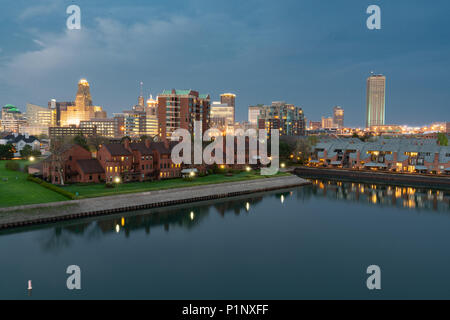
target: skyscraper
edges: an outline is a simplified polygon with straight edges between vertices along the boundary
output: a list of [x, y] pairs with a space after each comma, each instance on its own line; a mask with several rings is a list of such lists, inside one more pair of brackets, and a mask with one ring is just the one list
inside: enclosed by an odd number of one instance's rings
[[367, 80], [367, 106], [366, 123], [366, 127], [369, 128], [373, 126], [385, 125], [385, 91], [386, 77], [382, 75], [376, 75], [372, 73]]
[[225, 104], [233, 108], [233, 117], [232, 122], [234, 125], [235, 121], [235, 103], [236, 95], [232, 93], [223, 93], [225, 94], [221, 94], [221, 104]]
[[344, 109], [339, 106], [335, 106], [333, 109], [333, 121], [336, 126], [340, 129], [344, 127]]
[[258, 123], [258, 118], [260, 114], [263, 107], [262, 103], [258, 105], [254, 106], [249, 106], [248, 111], [248, 121], [251, 125], [255, 125], [255, 127]]
[[88, 121], [92, 119], [102, 119], [106, 118], [106, 112], [99, 106], [94, 106], [92, 102], [92, 98], [90, 92], [90, 85], [85, 79], [81, 79], [78, 84], [78, 90], [76, 95], [75, 104], [74, 106], [67, 105], [66, 110], [60, 110], [60, 126], [80, 125], [80, 121]]

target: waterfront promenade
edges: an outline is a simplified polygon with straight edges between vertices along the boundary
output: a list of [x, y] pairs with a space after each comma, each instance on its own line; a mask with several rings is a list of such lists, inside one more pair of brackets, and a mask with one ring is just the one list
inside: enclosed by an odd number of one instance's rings
[[208, 185], [146, 192], [76, 200], [51, 203], [0, 208], [0, 229], [18, 227], [35, 224], [46, 223], [122, 212], [153, 208], [186, 203], [231, 197], [241, 195], [293, 187], [310, 184], [310, 182], [294, 175], [252, 180]]

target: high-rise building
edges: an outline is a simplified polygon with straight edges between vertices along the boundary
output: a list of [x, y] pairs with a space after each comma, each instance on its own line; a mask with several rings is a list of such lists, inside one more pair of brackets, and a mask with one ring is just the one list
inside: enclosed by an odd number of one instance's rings
[[2, 116], [1, 120], [1, 124], [0, 131], [18, 133], [21, 126], [26, 125], [26, 119], [24, 118], [22, 113], [14, 105], [8, 104], [2, 108], [1, 116]]
[[52, 99], [52, 100], [48, 102], [48, 108], [56, 111], [56, 126], [61, 126], [61, 115], [62, 111], [66, 111], [68, 106], [74, 106], [76, 102], [70, 101], [58, 102], [54, 99]]
[[78, 90], [76, 95], [75, 104], [74, 106], [67, 105], [66, 110], [60, 110], [60, 125], [63, 126], [79, 125], [81, 121], [88, 121], [92, 119], [102, 119], [106, 118], [106, 112], [99, 106], [94, 106], [92, 102], [92, 98], [90, 92], [90, 86], [86, 79], [81, 79], [78, 84]]
[[210, 113], [211, 127], [221, 128], [222, 129], [226, 129], [226, 127], [230, 127], [234, 125], [234, 107], [224, 103], [218, 102], [213, 102]]
[[235, 106], [236, 95], [232, 93], [225, 93], [220, 95], [221, 99], [220, 103], [226, 105], [233, 108], [232, 109], [233, 113], [233, 117], [231, 123], [234, 124], [235, 122], [235, 112], [236, 104]]
[[174, 130], [181, 128], [186, 129], [192, 134], [194, 130], [194, 121], [201, 121], [203, 132], [210, 128], [210, 96], [207, 94], [200, 94], [196, 91], [190, 90], [179, 90], [173, 89], [171, 90], [165, 90], [162, 94], [158, 96], [158, 115], [159, 135], [163, 138], [169, 138]]
[[150, 94], [150, 98], [147, 101], [147, 106], [145, 111], [146, 113], [146, 122], [145, 135], [152, 137], [156, 136], [159, 132], [158, 121], [158, 114], [157, 112], [158, 108], [158, 104], [157, 97], [156, 101]]
[[258, 118], [260, 114], [263, 107], [262, 103], [258, 105], [254, 106], [249, 106], [248, 111], [248, 122], [252, 125], [257, 125], [258, 123]]
[[280, 136], [301, 136], [305, 135], [305, 122], [302, 108], [280, 101], [272, 102], [272, 106], [262, 106], [258, 119], [258, 129], [265, 129], [270, 134], [272, 129], [278, 129]]
[[366, 123], [366, 127], [369, 128], [373, 126], [385, 125], [385, 95], [386, 77], [382, 75], [376, 75], [372, 73], [367, 80], [367, 100]]
[[19, 129], [23, 133], [27, 133], [30, 135], [48, 135], [49, 127], [56, 125], [56, 109], [38, 106], [33, 104], [27, 103], [27, 107], [26, 114], [27, 124]]
[[330, 129], [338, 127], [337, 126], [334, 122], [333, 118], [331, 117], [322, 117], [322, 128], [326, 129]]
[[335, 106], [333, 109], [333, 121], [336, 127], [340, 129], [344, 127], [344, 109], [339, 106]]

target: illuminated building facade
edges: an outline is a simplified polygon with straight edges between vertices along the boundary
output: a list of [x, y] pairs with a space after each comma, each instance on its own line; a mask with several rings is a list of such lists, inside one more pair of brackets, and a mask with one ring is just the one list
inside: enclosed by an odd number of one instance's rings
[[322, 117], [321, 124], [322, 128], [327, 129], [336, 128], [337, 126], [334, 122], [332, 117]]
[[249, 106], [248, 111], [248, 122], [252, 125], [257, 125], [258, 123], [258, 117], [260, 114], [261, 110], [263, 107], [264, 106], [260, 104], [260, 105], [253, 106]]
[[123, 135], [121, 128], [122, 128], [124, 124], [122, 119], [115, 117], [116, 118], [100, 119], [93, 119], [86, 121], [81, 121], [79, 127], [82, 129], [88, 129], [90, 128], [95, 129], [96, 134], [103, 137], [114, 138], [121, 138]]
[[26, 121], [19, 109], [13, 105], [7, 104], [2, 108], [1, 117], [2, 115], [1, 122], [1, 129], [0, 131], [16, 133], [19, 133], [20, 127], [26, 125]]
[[305, 122], [302, 108], [279, 101], [273, 102], [271, 106], [262, 106], [258, 118], [258, 129], [265, 129], [269, 135], [272, 129], [278, 129], [280, 136], [301, 136], [305, 135]]
[[370, 128], [372, 126], [379, 126], [385, 124], [385, 97], [386, 77], [382, 75], [376, 75], [372, 74], [367, 80], [367, 86], [366, 101], [367, 105], [366, 116], [366, 128]]
[[56, 110], [28, 103], [26, 113], [27, 124], [19, 129], [21, 132], [30, 134], [31, 135], [48, 135], [48, 131], [49, 127], [56, 125]]
[[214, 102], [211, 106], [210, 117], [211, 124], [210, 125], [211, 127], [218, 128], [225, 131], [228, 127], [232, 127], [234, 124], [235, 115], [235, 111], [234, 107], [224, 103], [218, 102]]
[[106, 112], [99, 106], [92, 106], [92, 98], [90, 92], [90, 88], [89, 84], [85, 79], [81, 79], [78, 84], [78, 90], [75, 101], [75, 105], [67, 105], [65, 110], [60, 110], [60, 125], [63, 126], [79, 125], [81, 121], [88, 121], [92, 119], [102, 119], [106, 118]]
[[338, 129], [340, 129], [344, 128], [344, 109], [339, 106], [335, 106], [333, 109], [333, 121], [335, 125]]

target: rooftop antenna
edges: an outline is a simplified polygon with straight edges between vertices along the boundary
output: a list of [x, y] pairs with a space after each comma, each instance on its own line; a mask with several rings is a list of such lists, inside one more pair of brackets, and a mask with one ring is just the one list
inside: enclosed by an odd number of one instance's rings
[[143, 83], [141, 80], [140, 85], [140, 96], [143, 97]]

